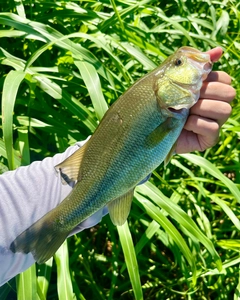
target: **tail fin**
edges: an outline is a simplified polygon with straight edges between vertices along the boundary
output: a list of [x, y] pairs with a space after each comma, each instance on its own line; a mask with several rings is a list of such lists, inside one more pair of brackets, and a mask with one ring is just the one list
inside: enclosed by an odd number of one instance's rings
[[63, 230], [62, 226], [58, 226], [56, 219], [51, 215], [54, 214], [54, 210], [48, 213], [35, 223], [23, 232], [12, 242], [10, 246], [10, 250], [15, 253], [18, 252], [27, 253], [31, 252], [34, 258], [39, 264], [43, 263], [53, 256], [69, 234], [69, 230]]

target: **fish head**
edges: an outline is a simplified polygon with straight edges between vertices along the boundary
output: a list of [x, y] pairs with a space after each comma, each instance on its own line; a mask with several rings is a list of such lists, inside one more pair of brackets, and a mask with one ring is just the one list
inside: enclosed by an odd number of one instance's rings
[[163, 63], [159, 71], [154, 74], [158, 78], [155, 82], [155, 91], [158, 103], [161, 109], [165, 109], [171, 111], [176, 111], [184, 109], [188, 109], [196, 103], [200, 95], [200, 90], [202, 86], [202, 82], [205, 80], [212, 69], [212, 63], [210, 59], [210, 55], [190, 47], [181, 47]]

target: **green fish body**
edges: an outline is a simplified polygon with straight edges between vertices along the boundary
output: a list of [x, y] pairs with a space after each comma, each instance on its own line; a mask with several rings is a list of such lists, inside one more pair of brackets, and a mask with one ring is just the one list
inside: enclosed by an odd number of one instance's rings
[[71, 193], [54, 209], [48, 213], [18, 236], [10, 245], [10, 249], [14, 252], [32, 253], [37, 262], [42, 263], [49, 259], [56, 251], [74, 228], [81, 222], [103, 207], [107, 205], [111, 219], [115, 225], [122, 225], [126, 220], [130, 210], [134, 189], [138, 183], [148, 176], [151, 172], [165, 160], [169, 159], [174, 150], [174, 146], [182, 130], [188, 116], [189, 108], [199, 99], [199, 92], [203, 81], [211, 70], [212, 65], [208, 55], [190, 47], [182, 47], [170, 57], [159, 67], [139, 80], [131, 87], [110, 107], [94, 133], [87, 143], [66, 160], [56, 167], [66, 181], [77, 181]]

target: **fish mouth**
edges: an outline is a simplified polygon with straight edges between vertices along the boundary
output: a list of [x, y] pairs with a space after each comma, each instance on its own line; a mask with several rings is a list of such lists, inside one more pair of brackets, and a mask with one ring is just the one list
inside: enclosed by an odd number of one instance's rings
[[184, 108], [182, 107], [177, 109], [177, 108], [170, 107], [169, 106], [168, 111], [172, 113], [170, 114], [179, 115], [183, 115], [188, 114], [189, 109], [184, 107]]
[[170, 107], [167, 109], [171, 112], [176, 113], [181, 113], [183, 109], [184, 111], [184, 108], [177, 109]]

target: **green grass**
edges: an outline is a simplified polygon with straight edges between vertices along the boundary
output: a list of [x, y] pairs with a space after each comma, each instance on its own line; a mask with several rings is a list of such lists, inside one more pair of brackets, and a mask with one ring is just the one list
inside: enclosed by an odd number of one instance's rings
[[137, 188], [128, 223], [119, 228], [113, 226], [108, 216], [98, 225], [70, 238], [46, 264], [33, 266], [28, 270], [0, 288], [0, 299], [186, 299], [238, 299], [240, 293], [239, 260], [240, 242], [239, 230], [240, 168], [239, 156], [240, 150], [240, 107], [239, 103], [240, 81], [240, 13], [238, 1], [157, 1], [151, 0], [93, 1], [21, 1], [4, 2], [0, 7], [0, 60], [1, 86], [0, 173], [63, 151], [69, 146], [93, 133], [99, 121], [109, 106], [136, 80], [158, 65], [170, 54], [182, 45], [190, 45], [204, 51], [219, 45], [224, 49], [223, 57], [213, 68], [228, 72], [232, 77], [237, 96], [233, 103], [232, 116], [222, 128], [218, 145], [204, 152], [175, 156], [164, 170], [162, 165], [154, 172], [150, 182]]

